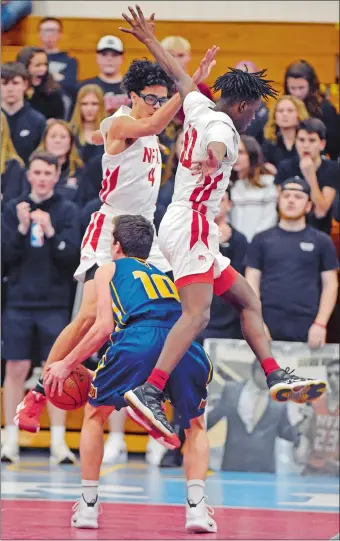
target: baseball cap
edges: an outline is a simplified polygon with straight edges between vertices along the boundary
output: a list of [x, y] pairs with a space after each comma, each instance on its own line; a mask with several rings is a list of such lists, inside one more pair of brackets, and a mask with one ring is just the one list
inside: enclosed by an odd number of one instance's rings
[[97, 52], [102, 52], [105, 50], [112, 50], [121, 54], [122, 54], [124, 50], [122, 41], [117, 37], [112, 35], [107, 35], [102, 37], [99, 41], [97, 45]]
[[[310, 196], [310, 187], [308, 183], [302, 178], [298, 176], [294, 176], [284, 180], [281, 186], [282, 191], [287, 190], [287, 189], [292, 190], [301, 191], [309, 196]], [[294, 187], [295, 188], [287, 186], [292, 183], [300, 186], [300, 188]]]

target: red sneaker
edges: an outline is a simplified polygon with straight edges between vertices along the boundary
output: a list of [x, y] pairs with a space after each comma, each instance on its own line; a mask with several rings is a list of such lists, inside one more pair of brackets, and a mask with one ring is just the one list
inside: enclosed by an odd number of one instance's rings
[[14, 418], [14, 422], [19, 428], [19, 429], [34, 433], [38, 432], [40, 429], [40, 416], [45, 405], [46, 401], [46, 397], [42, 394], [38, 392], [33, 389], [31, 389], [27, 394], [22, 402], [17, 406], [16, 413], [17, 413]]
[[136, 410], [129, 406], [127, 408], [127, 413], [130, 418], [145, 429], [149, 435], [156, 440], [166, 448], [172, 450], [179, 448], [181, 444], [180, 440], [176, 434], [172, 434], [171, 436], [166, 436], [155, 428], [142, 414], [139, 410]]

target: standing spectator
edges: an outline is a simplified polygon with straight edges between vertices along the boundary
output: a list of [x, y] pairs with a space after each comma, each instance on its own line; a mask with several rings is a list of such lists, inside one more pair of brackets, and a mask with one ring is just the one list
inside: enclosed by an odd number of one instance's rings
[[90, 84], [82, 87], [79, 91], [70, 124], [72, 131], [75, 136], [75, 140], [78, 152], [84, 162], [87, 163], [90, 159], [96, 155], [101, 155], [105, 152], [103, 145], [94, 145], [91, 139], [92, 133], [100, 128], [100, 123], [105, 117], [104, 99], [103, 92], [98, 85]]
[[18, 62], [10, 62], [3, 65], [1, 71], [1, 107], [6, 117], [10, 130], [11, 139], [18, 154], [27, 165], [29, 157], [38, 146], [45, 129], [46, 119], [43, 115], [31, 107], [29, 103], [25, 102], [25, 94], [28, 83], [28, 73], [24, 66]]
[[71, 129], [65, 121], [61, 120], [50, 120], [43, 136], [39, 150], [44, 150], [56, 157], [58, 162], [58, 169], [60, 176], [57, 184], [55, 188], [56, 193], [60, 193], [69, 200], [74, 201], [78, 200], [78, 189], [82, 182], [86, 182], [83, 169], [83, 163], [79, 155], [76, 147]]
[[[264, 128], [267, 121], [269, 112], [267, 106], [262, 100], [259, 109], [256, 111], [254, 119], [248, 127], [245, 133], [250, 136], [255, 137], [259, 144], [262, 144], [264, 139]], [[248, 60], [242, 60], [235, 65], [235, 69], [239, 69], [245, 71], [247, 70], [250, 73], [255, 73], [260, 71], [256, 65], [252, 61]]]
[[48, 71], [48, 58], [46, 52], [42, 48], [26, 46], [17, 54], [17, 61], [22, 63], [26, 68], [30, 77], [31, 86], [26, 93], [32, 107], [41, 112], [47, 119], [51, 118], [55, 118], [59, 119], [64, 117], [64, 107], [61, 90], [58, 83], [55, 82], [52, 75]]
[[24, 190], [26, 177], [24, 164], [23, 160], [19, 157], [14, 148], [5, 114], [1, 111], [1, 137], [2, 141], [1, 148], [1, 201], [2, 205], [6, 203], [11, 199], [19, 196]]
[[295, 429], [290, 423], [286, 405], [272, 401], [269, 394], [264, 374], [259, 363], [256, 359], [252, 365], [252, 378], [245, 382], [226, 382], [220, 399], [212, 410], [208, 414], [208, 430], [214, 427], [221, 419], [226, 418], [228, 424], [226, 440], [221, 469], [225, 471], [238, 471], [272, 473], [276, 473], [275, 452], [275, 442], [278, 437], [294, 443], [296, 447], [299, 443], [299, 436]]
[[49, 67], [49, 71], [52, 75], [55, 81], [61, 85], [61, 87], [68, 98], [67, 103], [68, 112], [69, 112], [75, 98], [77, 87], [77, 81], [78, 63], [77, 59], [70, 57], [67, 52], [59, 50], [59, 42], [62, 37], [63, 29], [62, 20], [52, 17], [44, 17], [39, 23], [38, 27], [41, 44], [48, 57]]
[[[191, 60], [191, 46], [189, 42], [184, 38], [180, 36], [168, 36], [162, 40], [161, 44], [167, 52], [171, 54], [180, 64], [184, 71], [187, 71], [189, 61]], [[211, 100], [213, 100], [213, 96], [209, 86], [203, 83], [200, 83], [197, 85], [200, 91], [200, 92]], [[181, 108], [176, 117], [175, 121], [181, 125], [183, 125], [184, 121], [184, 115], [183, 108]]]
[[306, 224], [306, 215], [310, 210], [311, 206], [309, 185], [303, 180], [296, 177], [284, 181], [279, 198], [279, 208], [280, 220], [278, 226], [256, 235], [251, 243], [248, 255], [246, 277], [262, 301], [263, 318], [266, 325], [268, 337], [274, 340], [308, 342], [309, 347], [314, 348], [322, 347], [325, 343], [327, 325], [335, 305], [338, 287], [337, 272], [338, 263], [334, 246], [329, 236]]
[[112, 35], [102, 36], [97, 45], [97, 62], [99, 69], [98, 76], [82, 81], [81, 86], [92, 84], [99, 85], [103, 92], [105, 108], [106, 112], [111, 114], [122, 105], [128, 105], [130, 101], [126, 93], [122, 92], [121, 85], [123, 77], [121, 70], [124, 50], [122, 41], [117, 37]]
[[308, 112], [311, 117], [319, 118], [325, 124], [327, 132], [327, 140], [326, 151], [332, 159], [336, 160], [340, 154], [340, 118], [331, 102], [321, 93], [319, 80], [313, 67], [306, 60], [300, 60], [299, 62], [293, 63], [287, 68], [284, 78], [284, 92], [304, 101]]
[[303, 177], [310, 187], [313, 206], [313, 212], [308, 216], [307, 220], [309, 224], [329, 234], [331, 233], [332, 215], [332, 207], [340, 182], [340, 166], [337, 162], [325, 159], [322, 155], [326, 142], [326, 131], [325, 126], [319, 119], [311, 118], [299, 124], [297, 132], [296, 143], [297, 157], [283, 161], [279, 166], [275, 179], [275, 184], [279, 185], [288, 178], [296, 176]]
[[[19, 459], [18, 446], [18, 429], [14, 423], [17, 405], [21, 402], [24, 388], [24, 383], [30, 368], [33, 348], [39, 347], [41, 360], [46, 360], [50, 349], [57, 336], [69, 321], [69, 304], [73, 270], [79, 257], [80, 235], [80, 222], [77, 208], [70, 202], [53, 192], [58, 178], [58, 163], [55, 157], [47, 153], [37, 152], [31, 156], [27, 175], [31, 188], [31, 192], [9, 202], [4, 208], [2, 228], [2, 256], [7, 267], [8, 282], [6, 307], [3, 317], [3, 355], [7, 359], [4, 384], [4, 404], [6, 440], [1, 452], [2, 459], [14, 462]], [[51, 461], [56, 464], [65, 460], [74, 461], [75, 457], [68, 448], [64, 440], [66, 412], [48, 404], [51, 420]], [[34, 400], [42, 395], [33, 395]]]
[[23, 18], [27, 16], [31, 13], [32, 9], [32, 0], [1, 0], [1, 31], [6, 32], [10, 30]]
[[279, 164], [283, 160], [298, 156], [297, 155], [295, 144], [297, 128], [300, 122], [307, 119], [309, 115], [303, 102], [292, 96], [282, 96], [276, 101], [271, 109], [268, 121], [265, 126], [264, 133], [266, 139], [262, 145], [262, 150], [264, 155], [265, 161], [273, 166], [272, 171], [275, 175]]
[[231, 197], [233, 202], [230, 214], [230, 220], [232, 225], [239, 231], [244, 234], [249, 242], [255, 234], [274, 226], [277, 222], [277, 213], [276, 209], [277, 201], [277, 192], [274, 182], [274, 176], [267, 173], [263, 163], [264, 161], [260, 145], [255, 138], [247, 135], [241, 135], [237, 160], [233, 167], [231, 178], [234, 182], [231, 188]]

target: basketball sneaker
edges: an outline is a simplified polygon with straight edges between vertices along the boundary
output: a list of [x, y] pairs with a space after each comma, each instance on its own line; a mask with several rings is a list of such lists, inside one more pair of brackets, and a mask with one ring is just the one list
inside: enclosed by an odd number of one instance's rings
[[4, 443], [1, 448], [1, 462], [5, 462], [14, 464], [18, 463], [20, 459], [19, 452], [19, 448], [17, 443], [12, 443], [8, 442], [10, 443]]
[[121, 435], [116, 433], [110, 433], [105, 443], [104, 449], [104, 453], [102, 463], [105, 464], [126, 463], [128, 459], [128, 455], [126, 445], [124, 440], [122, 440]]
[[76, 456], [74, 454], [67, 445], [65, 441], [60, 441], [59, 443], [52, 445], [51, 444], [49, 462], [51, 465], [68, 464], [73, 464], [77, 462]]
[[188, 533], [217, 533], [217, 525], [215, 521], [212, 517], [214, 514], [214, 510], [209, 506], [205, 504], [204, 496], [198, 504], [194, 504], [191, 500], [187, 500], [186, 511], [186, 521], [185, 528]]
[[127, 408], [127, 413], [129, 417], [146, 430], [149, 436], [155, 440], [167, 449], [172, 450], [176, 449], [180, 447], [181, 443], [178, 437], [175, 433], [170, 436], [165, 436], [157, 429], [142, 415], [140, 411], [133, 409], [130, 405]]
[[267, 376], [267, 383], [271, 397], [276, 401], [283, 402], [290, 400], [301, 404], [315, 400], [321, 396], [326, 390], [326, 382], [322, 379], [302, 378], [293, 374], [294, 370], [290, 370], [290, 368], [286, 368], [285, 370], [281, 369], [276, 370]]
[[14, 418], [14, 422], [19, 429], [34, 433], [38, 432], [40, 429], [40, 417], [44, 407], [46, 403], [46, 397], [42, 394], [38, 392], [33, 389], [31, 389], [24, 398], [22, 402], [18, 405], [16, 411], [16, 415]]
[[98, 496], [92, 503], [86, 503], [82, 496], [74, 505], [73, 508], [74, 513], [71, 519], [71, 525], [77, 528], [81, 528], [98, 529], [98, 516], [100, 512], [98, 501]]
[[164, 436], [171, 437], [175, 434], [173, 428], [167, 419], [162, 404], [164, 402], [165, 398], [164, 392], [159, 390], [159, 389], [150, 383], [146, 383], [132, 390], [128, 391], [124, 394], [124, 398], [127, 403], [143, 417]]

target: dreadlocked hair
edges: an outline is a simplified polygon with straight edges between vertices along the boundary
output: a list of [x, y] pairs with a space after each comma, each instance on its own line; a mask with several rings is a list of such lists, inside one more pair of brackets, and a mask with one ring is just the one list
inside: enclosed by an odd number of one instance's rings
[[278, 92], [270, 85], [275, 81], [264, 79], [268, 71], [265, 69], [252, 73], [238, 69], [228, 67], [230, 71], [219, 77], [216, 81], [213, 87], [214, 93], [221, 91], [221, 98], [232, 104], [243, 100], [249, 102], [255, 101], [261, 98], [268, 101], [268, 97], [277, 98]]
[[167, 88], [170, 94], [173, 90], [174, 86], [173, 82], [166, 73], [160, 66], [158, 63], [154, 63], [145, 58], [141, 60], [134, 60], [131, 64], [122, 81], [122, 89], [130, 96], [132, 91], [138, 94], [146, 87], [149, 86], [159, 85]]

